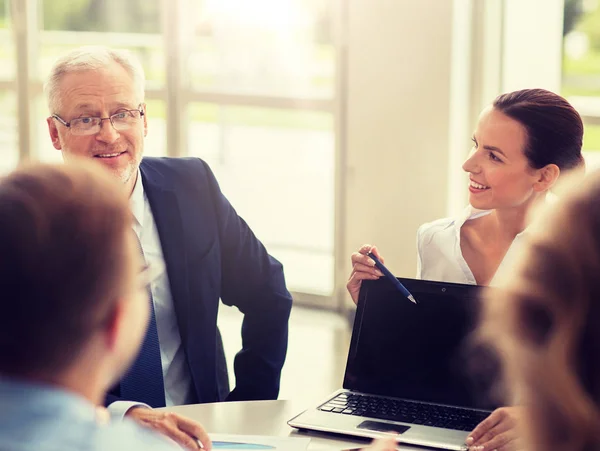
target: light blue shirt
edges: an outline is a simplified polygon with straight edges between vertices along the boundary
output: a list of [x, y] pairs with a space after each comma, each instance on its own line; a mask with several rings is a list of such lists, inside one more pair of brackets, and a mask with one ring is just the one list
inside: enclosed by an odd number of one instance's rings
[[[161, 357], [165, 394], [166, 407], [192, 403], [194, 399], [193, 385], [178, 327], [169, 281], [157, 227], [147, 198], [144, 191], [140, 171], [138, 170], [137, 180], [130, 198], [130, 206], [135, 220], [133, 228], [140, 242], [146, 261], [150, 264], [162, 268], [162, 272], [151, 285], [152, 300], [154, 304]], [[108, 408], [112, 415], [123, 416], [131, 407], [142, 404], [125, 400], [113, 402]]]
[[133, 450], [154, 451], [182, 451], [178, 446], [152, 431], [144, 428], [127, 419], [120, 421], [113, 421], [103, 424], [97, 420], [95, 406], [84, 398], [72, 392], [52, 386], [47, 385], [18, 382], [13, 379], [0, 378], [0, 451], [107, 451]]

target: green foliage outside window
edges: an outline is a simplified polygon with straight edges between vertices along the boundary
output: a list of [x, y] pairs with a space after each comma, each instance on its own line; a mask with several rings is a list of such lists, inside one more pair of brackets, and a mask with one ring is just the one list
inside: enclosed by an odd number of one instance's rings
[[[573, 96], [590, 97], [600, 97], [600, 1], [565, 0], [564, 21], [563, 31], [564, 35], [562, 86], [561, 94], [568, 98]], [[586, 125], [584, 141], [584, 150], [600, 150], [600, 126]]]
[[[139, 0], [41, 0], [43, 28], [49, 30], [89, 31], [104, 32], [150, 33], [160, 33], [160, 14], [158, 1]], [[0, 0], [0, 4], [6, 1]]]

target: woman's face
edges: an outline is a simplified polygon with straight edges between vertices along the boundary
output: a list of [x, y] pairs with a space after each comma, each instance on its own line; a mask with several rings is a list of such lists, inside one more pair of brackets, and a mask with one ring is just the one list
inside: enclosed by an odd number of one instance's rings
[[488, 107], [481, 114], [473, 138], [474, 145], [467, 159], [463, 165], [463, 170], [469, 173], [469, 202], [475, 208], [485, 210], [517, 207], [527, 202], [533, 196], [535, 182], [539, 180], [539, 171], [531, 167], [524, 153], [527, 140], [527, 134], [523, 125], [492, 107]]

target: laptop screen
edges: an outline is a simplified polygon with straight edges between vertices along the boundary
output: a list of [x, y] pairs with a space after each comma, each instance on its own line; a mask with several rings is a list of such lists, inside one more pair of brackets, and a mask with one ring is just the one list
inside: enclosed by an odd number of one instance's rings
[[471, 334], [476, 326], [480, 287], [476, 286], [407, 279], [399, 279], [414, 296], [418, 303], [414, 304], [405, 297], [385, 278], [374, 281], [364, 281], [360, 294], [344, 381], [344, 388], [371, 394], [458, 406], [487, 409], [495, 408], [488, 395], [491, 381], [487, 375], [494, 364], [490, 354], [472, 346]]

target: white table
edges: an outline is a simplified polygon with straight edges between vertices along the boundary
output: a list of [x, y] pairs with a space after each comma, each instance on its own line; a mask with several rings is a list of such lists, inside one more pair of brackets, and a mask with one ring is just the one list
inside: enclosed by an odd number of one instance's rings
[[[310, 437], [311, 441], [308, 450], [317, 450], [338, 451], [364, 447], [369, 443], [363, 440], [318, 433], [314, 432], [304, 433], [288, 426], [287, 421], [298, 414], [309, 406], [286, 400], [276, 401], [257, 401], [235, 402], [211, 403], [172, 407], [166, 409], [186, 416], [200, 422], [209, 433], [303, 437]], [[397, 449], [404, 451], [424, 450], [421, 448], [403, 445]]]

